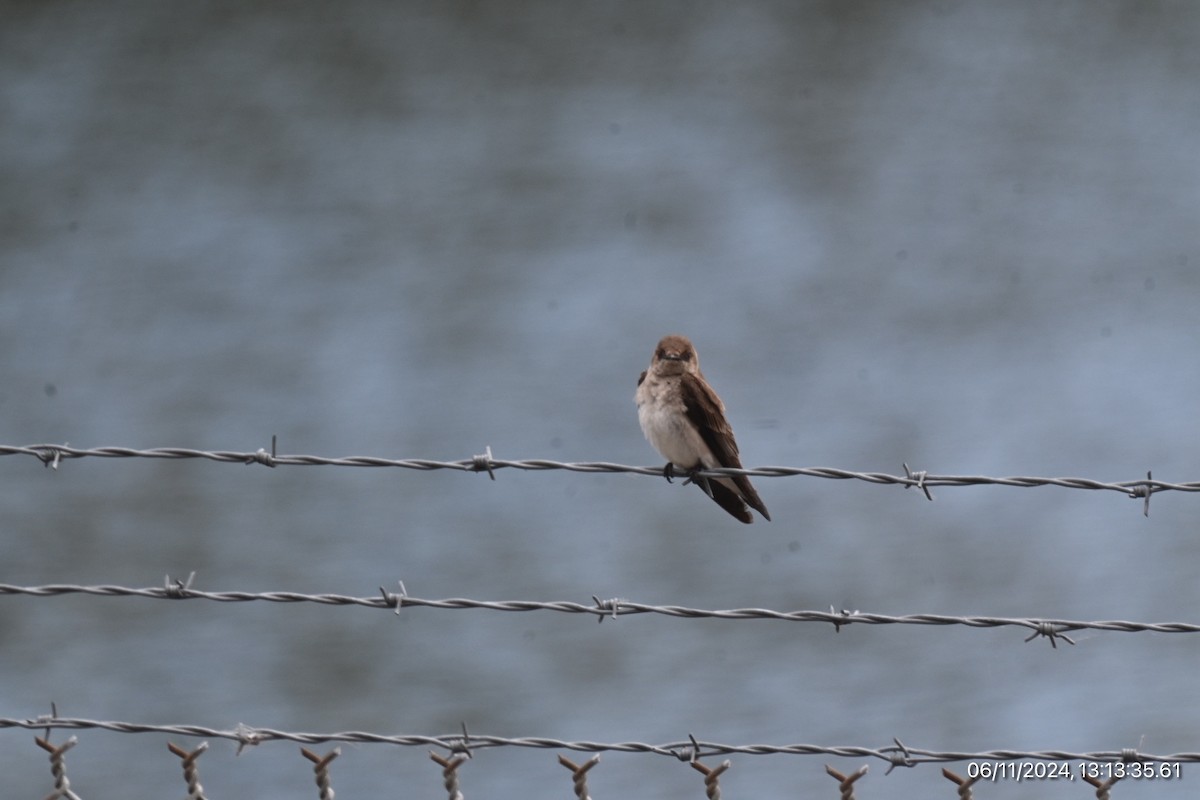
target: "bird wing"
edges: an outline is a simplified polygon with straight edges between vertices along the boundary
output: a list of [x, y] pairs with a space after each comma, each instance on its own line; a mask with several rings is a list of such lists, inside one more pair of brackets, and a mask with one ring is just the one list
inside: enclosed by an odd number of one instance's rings
[[[695, 426], [719, 465], [726, 468], [742, 468], [737, 444], [731, 427], [725, 417], [723, 404], [700, 375], [684, 374], [681, 378], [681, 396], [689, 419]], [[739, 498], [758, 511], [769, 521], [770, 517], [764, 504], [746, 475], [731, 476], [732, 488], [719, 497], [716, 492], [710, 492], [714, 499], [731, 514], [745, 522], [749, 522], [749, 515], [744, 519], [731, 507]], [[714, 487], [720, 484], [714, 481]]]
[[722, 403], [702, 377], [686, 373], [681, 376], [681, 398], [684, 404], [688, 418], [693, 423], [720, 466], [730, 468], [740, 468], [739, 452], [732, 430], [725, 417]]

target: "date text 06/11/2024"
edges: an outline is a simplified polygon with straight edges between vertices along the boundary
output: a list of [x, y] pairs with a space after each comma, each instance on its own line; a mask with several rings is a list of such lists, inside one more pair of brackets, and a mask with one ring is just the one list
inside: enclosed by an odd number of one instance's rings
[[1122, 779], [1149, 780], [1169, 780], [1182, 778], [1182, 762], [1171, 762], [1081, 761], [1077, 762], [1061, 761], [970, 761], [967, 768], [967, 777], [993, 781], [1012, 780], [1016, 782], [1042, 780], [1072, 780], [1090, 778], [1095, 780]]

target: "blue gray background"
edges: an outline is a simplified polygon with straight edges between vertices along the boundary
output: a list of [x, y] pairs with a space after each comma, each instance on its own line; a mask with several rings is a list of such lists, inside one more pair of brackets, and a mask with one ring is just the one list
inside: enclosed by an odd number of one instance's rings
[[[1198, 479], [1197, 370], [1200, 6], [1173, 2], [396, 4], [6, 3], [0, 10], [0, 442], [255, 450], [277, 433], [282, 452], [460, 460], [491, 446], [496, 457], [660, 463], [636, 424], [633, 384], [663, 333], [689, 334], [737, 432], [746, 464], [996, 475], [1075, 475], [1103, 480]], [[51, 472], [26, 456], [0, 460], [5, 499], [0, 582], [150, 585], [196, 570], [198, 589], [371, 594], [402, 579], [413, 596], [582, 601], [597, 596], [688, 606], [1196, 621], [1199, 497], [1156, 494], [1150, 519], [1119, 493], [985, 487], [937, 490], [934, 504], [900, 488], [792, 477], [756, 481], [775, 521], [742, 527], [692, 489], [641, 476], [502, 472], [497, 475], [85, 459]], [[1020, 630], [878, 628], [635, 617], [602, 624], [571, 615], [246, 605], [75, 598], [0, 601], [0, 717], [46, 713], [141, 722], [434, 734], [457, 731], [577, 739], [887, 746], [894, 737], [922, 748], [1199, 751], [1194, 636], [1085, 632], [1074, 647], [1022, 642]], [[180, 796], [179, 767], [159, 736], [83, 733], [67, 773], [86, 799]], [[295, 746], [213, 744], [200, 773], [211, 798], [292, 798], [316, 792]], [[333, 767], [339, 799], [443, 792], [424, 749], [350, 745]], [[467, 797], [562, 798], [571, 787], [550, 751], [481, 751], [462, 773]], [[728, 796], [836, 796], [823, 763], [851, 772], [861, 760], [740, 756], [721, 782]], [[590, 776], [594, 797], [701, 797], [701, 776], [669, 758], [608, 754]], [[50, 770], [28, 731], [0, 731], [0, 767], [9, 797], [46, 795]], [[953, 796], [936, 766], [884, 773], [878, 761], [858, 788], [862, 798]], [[987, 787], [988, 797], [1085, 797], [1080, 784]], [[1191, 774], [1182, 783], [1121, 783], [1122, 798], [1184, 797]]]

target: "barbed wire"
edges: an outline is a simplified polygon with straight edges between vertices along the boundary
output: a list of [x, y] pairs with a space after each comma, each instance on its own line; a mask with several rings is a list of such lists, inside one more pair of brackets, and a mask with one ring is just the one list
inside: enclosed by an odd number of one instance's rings
[[[972, 786], [982, 781], [1043, 782], [1049, 780], [1080, 781], [1095, 789], [1094, 798], [1110, 800], [1110, 789], [1124, 777], [1182, 779], [1182, 762], [1200, 758], [1200, 754], [1180, 754], [1181, 758], [1150, 756], [1128, 748], [1117, 753], [1069, 754], [1047, 751], [946, 754], [949, 758], [928, 757], [894, 739], [895, 746], [874, 750], [867, 748], [827, 748], [795, 744], [786, 748], [806, 747], [804, 754], [845, 755], [844, 751], [855, 750], [854, 755], [878, 756], [889, 762], [887, 775], [897, 766], [911, 766], [932, 761], [969, 760], [965, 778], [944, 767], [941, 774], [954, 785], [958, 800], [972, 800]], [[477, 737], [471, 742], [464, 725], [463, 737], [388, 737], [414, 740], [391, 743], [423, 745], [434, 739], [437, 746], [452, 750], [449, 758], [431, 750], [428, 757], [441, 768], [442, 785], [450, 800], [464, 800], [458, 769], [471, 757], [470, 747], [511, 746], [628, 751], [628, 747], [655, 748], [641, 743], [607, 744], [536, 739], [525, 740], [500, 737]], [[80, 800], [66, 775], [65, 754], [79, 743], [74, 735], [58, 746], [49, 741], [51, 729], [85, 722], [88, 726], [125, 725], [84, 720], [39, 718], [35, 721], [3, 720], [46, 728], [45, 737], [35, 737], [35, 743], [49, 754], [55, 790], [46, 799]], [[714, 767], [702, 763], [704, 745], [689, 735], [689, 743], [678, 743], [680, 749], [667, 752], [702, 774], [706, 800], [721, 800], [720, 777], [733, 766], [728, 758]], [[180, 760], [189, 800], [209, 800], [199, 780], [198, 759], [209, 749], [207, 740], [190, 751], [169, 741], [168, 750]], [[334, 800], [330, 765], [342, 754], [339, 746], [322, 755], [302, 746], [299, 753], [311, 764], [319, 800]], [[592, 800], [587, 785], [588, 773], [600, 762], [599, 752], [580, 765], [559, 754], [556, 761], [570, 771], [575, 800]], [[826, 764], [825, 773], [836, 781], [839, 800], [854, 800], [857, 783], [870, 771], [866, 763], [848, 775]], [[158, 732], [194, 736], [194, 726], [139, 726]], [[267, 739], [248, 740], [246, 726], [238, 726], [239, 754], [247, 744], [259, 744]], [[329, 734], [322, 741], [346, 741], [345, 736], [362, 734]], [[711, 745], [729, 752], [744, 752], [744, 746]], [[752, 745], [752, 754], [763, 754], [764, 745]], [[771, 755], [785, 753], [783, 747], [769, 751]], [[314, 734], [289, 734], [310, 737]], [[227, 733], [213, 730], [219, 736]]]
[[[668, 755], [702, 772], [707, 800], [720, 800], [719, 776], [732, 766], [728, 759], [715, 767], [700, 763], [700, 759], [729, 755], [819, 755], [883, 760], [889, 768], [939, 762], [971, 761], [965, 778], [943, 768], [943, 775], [955, 785], [957, 797], [971, 798], [971, 787], [980, 780], [1006, 778], [1002, 764], [1061, 762], [1107, 763], [1132, 765], [1200, 763], [1200, 753], [1145, 754], [1133, 748], [1092, 752], [1000, 750], [972, 752], [913, 749], [898, 741], [883, 747], [800, 744], [728, 744], [689, 740], [665, 743], [572, 741], [543, 737], [505, 737], [467, 733], [443, 735], [391, 735], [360, 731], [309, 733], [238, 725], [231, 730], [195, 725], [152, 724], [60, 717], [55, 713], [30, 719], [0, 718], [0, 728], [43, 729], [46, 737], [34, 741], [49, 754], [55, 790], [49, 797], [79, 800], [66, 776], [65, 753], [78, 742], [74, 736], [60, 746], [49, 743], [50, 730], [102, 730], [124, 733], [153, 733], [234, 741], [239, 753], [246, 747], [280, 740], [303, 744], [346, 743], [436, 747], [449, 753], [449, 759], [431, 751], [430, 756], [442, 769], [443, 784], [451, 800], [463, 800], [456, 771], [476, 749], [504, 747], [553, 749], [594, 753], [582, 766], [559, 754], [559, 763], [571, 771], [576, 800], [590, 800], [585, 779], [604, 751]], [[1200, 623], [1101, 621], [920, 614], [897, 616], [839, 609], [782, 611], [761, 608], [705, 609], [592, 597], [592, 604], [563, 601], [488, 601], [463, 598], [425, 599], [409, 596], [404, 589], [366, 597], [288, 592], [208, 592], [192, 588], [194, 573], [185, 581], [166, 579], [162, 587], [137, 588], [111, 585], [56, 584], [36, 586], [0, 585], [0, 594], [42, 597], [76, 594], [95, 596], [233, 602], [315, 603], [394, 610], [422, 607], [444, 610], [545, 611], [589, 615], [601, 622], [606, 618], [648, 613], [679, 618], [753, 619], [833, 624], [835, 631], [849, 624], [961, 626], [976, 628], [1018, 627], [1031, 631], [1025, 642], [1044, 637], [1056, 648], [1058, 640], [1076, 644], [1068, 634], [1080, 630], [1173, 633], [1200, 633]], [[768, 467], [702, 470], [684, 474], [670, 467], [631, 466], [617, 463], [495, 459], [489, 446], [483, 454], [456, 461], [355, 456], [334, 458], [309, 455], [278, 455], [274, 437], [270, 452], [209, 451], [184, 448], [72, 448], [68, 445], [0, 446], [0, 455], [31, 455], [56, 471], [64, 460], [80, 458], [194, 459], [268, 466], [345, 466], [486, 472], [493, 481], [501, 468], [531, 471], [560, 470], [589, 473], [626, 473], [659, 477], [715, 477], [741, 475], [756, 477], [810, 477], [916, 488], [932, 501], [931, 487], [993, 485], [1027, 488], [1042, 486], [1119, 492], [1144, 501], [1143, 512], [1148, 515], [1150, 497], [1160, 491], [1200, 492], [1200, 481], [1183, 483], [1156, 482], [1148, 471], [1145, 480], [1105, 482], [1073, 477], [998, 477], [932, 474], [903, 465], [904, 475], [825, 468]], [[206, 740], [190, 752], [169, 743], [170, 752], [180, 758], [190, 800], [205, 800], [196, 761], [208, 748]], [[334, 798], [329, 768], [341, 749], [321, 755], [301, 747], [301, 754], [312, 764], [320, 799]], [[843, 800], [853, 800], [856, 783], [867, 773], [867, 766], [847, 775], [825, 765]], [[1107, 782], [1081, 771], [1079, 777], [1105, 798], [1118, 777], [1110, 770]]]
[[781, 744], [731, 744], [700, 740], [691, 735], [685, 740], [655, 744], [634, 741], [608, 742], [557, 739], [550, 737], [510, 737], [467, 732], [465, 724], [461, 733], [432, 735], [384, 734], [365, 731], [303, 732], [238, 725], [233, 728], [217, 728], [192, 724], [153, 724], [44, 715], [32, 718], [0, 718], [0, 729], [43, 730], [47, 739], [51, 730], [97, 730], [129, 734], [151, 733], [232, 741], [241, 749], [271, 742], [289, 742], [303, 744], [378, 744], [435, 747], [454, 755], [470, 756], [477, 750], [508, 747], [531, 749], [551, 749], [593, 753], [613, 752], [661, 755], [684, 761], [731, 755], [817, 755], [854, 758], [873, 758], [887, 763], [891, 767], [912, 767], [920, 764], [971, 761], [1081, 761], [1133, 763], [1200, 763], [1200, 751], [1165, 754], [1142, 753], [1135, 748], [1089, 751], [996, 749], [984, 751], [933, 750], [909, 746], [896, 739], [883, 747], [818, 745], [805, 743]]
[[409, 596], [401, 582], [399, 592], [390, 592], [381, 586], [379, 596], [360, 597], [329, 593], [319, 594], [284, 592], [204, 591], [192, 588], [195, 572], [185, 580], [173, 580], [167, 575], [163, 586], [138, 588], [113, 585], [52, 584], [36, 586], [0, 584], [0, 595], [44, 597], [78, 594], [106, 597], [133, 597], [176, 600], [198, 599], [219, 602], [311, 603], [392, 610], [399, 615], [403, 609], [422, 607], [449, 610], [467, 609], [512, 612], [548, 611], [595, 616], [598, 621], [637, 614], [654, 614], [687, 619], [767, 620], [832, 624], [836, 631], [851, 624], [880, 625], [963, 626], [973, 628], [1019, 627], [1031, 631], [1025, 642], [1044, 637], [1056, 648], [1058, 639], [1075, 644], [1068, 634], [1082, 630], [1167, 633], [1200, 633], [1200, 624], [1180, 622], [1141, 622], [1122, 620], [1084, 620], [927, 614], [889, 615], [843, 609], [782, 611], [762, 608], [704, 609], [673, 605], [652, 605], [616, 598], [603, 600], [593, 594], [591, 604], [568, 601], [493, 601], [464, 598], [425, 599]]
[[1163, 491], [1200, 492], [1200, 481], [1173, 483], [1153, 479], [1150, 471], [1145, 479], [1116, 482], [1108, 482], [1076, 477], [941, 475], [911, 469], [904, 463], [904, 475], [820, 467], [786, 467], [772, 466], [738, 469], [724, 468], [698, 470], [691, 474], [664, 467], [626, 465], [604, 461], [568, 462], [541, 459], [507, 460], [494, 458], [489, 446], [485, 452], [467, 459], [444, 461], [425, 459], [392, 459], [368, 456], [328, 457], [312, 455], [281, 455], [276, 453], [274, 438], [271, 451], [261, 448], [253, 452], [209, 451], [185, 448], [134, 449], [125, 447], [73, 448], [66, 444], [0, 445], [0, 455], [28, 455], [55, 469], [65, 460], [94, 457], [100, 458], [200, 459], [226, 463], [258, 464], [270, 467], [287, 466], [318, 466], [399, 468], [425, 471], [448, 470], [480, 473], [485, 472], [494, 480], [496, 470], [513, 469], [528, 471], [562, 470], [587, 473], [624, 473], [662, 477], [717, 477], [743, 475], [751, 477], [809, 477], [838, 480], [849, 480], [919, 489], [932, 501], [931, 487], [991, 485], [1025, 488], [1052, 486], [1075, 489], [1115, 491], [1144, 501], [1147, 515], [1151, 494]]

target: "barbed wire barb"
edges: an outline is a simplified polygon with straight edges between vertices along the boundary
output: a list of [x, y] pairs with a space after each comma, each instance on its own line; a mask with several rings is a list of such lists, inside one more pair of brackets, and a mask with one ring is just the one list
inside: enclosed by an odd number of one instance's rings
[[229, 737], [237, 741], [238, 746], [234, 756], [241, 756], [247, 746], [256, 746], [264, 740], [262, 734], [249, 726], [239, 722], [232, 733]]
[[262, 447], [255, 451], [244, 463], [248, 465], [256, 463], [272, 468], [276, 468], [276, 462], [277, 452], [276, 448], [277, 442], [277, 436], [273, 434], [271, 440], [271, 450], [269, 454]]
[[335, 795], [329, 775], [329, 764], [340, 755], [340, 748], [335, 748], [323, 756], [301, 747], [301, 754], [313, 764], [314, 779], [319, 791], [319, 800], [334, 800]]
[[846, 609], [836, 610], [834, 606], [830, 604], [829, 609], [829, 615], [834, 618], [831, 621], [834, 627], [836, 633], [840, 633], [842, 625], [848, 625], [854, 620], [851, 618], [861, 613], [857, 610], [851, 611]]
[[888, 769], [884, 772], [885, 776], [890, 775], [893, 770], [898, 766], [912, 768], [916, 764], [907, 748], [899, 738], [892, 738], [895, 745], [890, 754]]
[[[43, 451], [35, 454], [42, 462], [44, 467], [48, 467], [57, 472], [60, 462], [61, 452], [59, 448], [54, 446], [46, 446]], [[64, 447], [69, 446], [69, 443], [64, 443]]]
[[1155, 490], [1150, 482], [1152, 481], [1152, 472], [1147, 470], [1147, 484], [1134, 487], [1130, 491], [1130, 496], [1135, 499], [1140, 497], [1144, 498], [1143, 511], [1143, 515], [1148, 518], [1151, 497]]
[[839, 782], [840, 800], [854, 800], [854, 783], [867, 774], [869, 768], [868, 765], [864, 765], [855, 772], [848, 776], [836, 770], [831, 766], [827, 764], [825, 767], [826, 773]]
[[461, 721], [460, 724], [462, 734], [460, 742], [453, 745], [449, 748], [452, 754], [460, 754], [469, 759], [473, 757], [473, 753], [470, 744], [470, 736], [466, 721]]
[[167, 745], [170, 752], [180, 758], [188, 793], [185, 800], [206, 800], [203, 788], [198, 779], [198, 768], [195, 763], [202, 754], [206, 752], [209, 746], [207, 741], [202, 741], [194, 750], [188, 751], [168, 741]]
[[572, 772], [573, 790], [577, 800], [591, 800], [586, 781], [587, 774], [600, 760], [599, 754], [593, 756], [582, 765], [578, 765], [559, 753], [557, 762]]
[[597, 595], [591, 595], [596, 607], [601, 613], [597, 615], [597, 622], [602, 623], [606, 617], [611, 616], [614, 620], [619, 616], [620, 606], [622, 601], [618, 598], [614, 598], [602, 601]]
[[71, 790], [69, 780], [66, 775], [65, 758], [65, 753], [77, 744], [77, 737], [71, 736], [61, 745], [55, 746], [46, 739], [35, 737], [35, 743], [49, 753], [52, 775], [54, 779], [54, 792], [46, 797], [45, 800], [81, 800], [77, 794]]
[[1053, 649], [1057, 649], [1056, 639], [1061, 639], [1072, 645], [1077, 644], [1071, 637], [1062, 632], [1058, 626], [1047, 622], [1043, 622], [1038, 624], [1034, 632], [1024, 639], [1025, 644], [1036, 638], [1041, 637], [1048, 639]]
[[942, 775], [957, 785], [957, 794], [961, 800], [972, 800], [973, 795], [972, 788], [975, 783], [979, 781], [981, 776], [977, 775], [972, 778], [963, 778], [947, 768], [942, 768]]
[[442, 767], [443, 785], [448, 794], [449, 800], [464, 800], [464, 796], [460, 789], [457, 768], [467, 760], [467, 756], [457, 756], [447, 759], [431, 751], [430, 758]]
[[1096, 789], [1095, 796], [1098, 800], [1111, 800], [1111, 789], [1121, 778], [1115, 775], [1102, 782], [1099, 778], [1084, 774], [1082, 780], [1092, 786]]
[[708, 800], [720, 800], [721, 796], [719, 781], [719, 777], [731, 767], [731, 761], [726, 760], [716, 767], [712, 768], [693, 759], [691, 766], [704, 775], [705, 794]]
[[925, 480], [927, 476], [927, 472], [923, 470], [915, 472], [911, 470], [908, 464], [905, 461], [902, 465], [905, 472], [905, 476], [913, 482], [905, 485], [904, 489], [915, 488], [920, 489], [924, 494], [927, 500], [932, 502], [934, 499], [929, 489], [925, 484]]
[[39, 715], [38, 720], [47, 722], [44, 733], [43, 738], [49, 740], [51, 733], [52, 727], [49, 723], [58, 718], [58, 714], [56, 702], [52, 701], [51, 704], [51, 715]]
[[389, 592], [381, 585], [380, 590], [385, 606], [389, 608], [394, 608], [395, 615], [399, 616], [404, 603], [404, 599], [407, 595], [404, 582], [401, 580], [397, 582], [399, 587], [399, 592], [394, 594]]
[[164, 596], [171, 599], [186, 599], [196, 575], [196, 571], [192, 570], [189, 574], [186, 580], [181, 581], [177, 579], [173, 581], [168, 573], [164, 578]]
[[482, 472], [486, 471], [492, 481], [496, 480], [493, 467], [493, 459], [492, 452], [490, 445], [486, 445], [484, 454], [473, 455], [473, 469], [477, 472]]
[[1127, 764], [1141, 761], [1142, 757], [1139, 751], [1145, 742], [1145, 734], [1140, 737], [1138, 746], [1135, 748], [1124, 748], [1121, 752], [1122, 761]]

